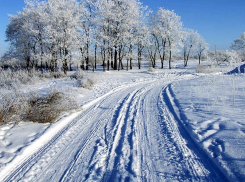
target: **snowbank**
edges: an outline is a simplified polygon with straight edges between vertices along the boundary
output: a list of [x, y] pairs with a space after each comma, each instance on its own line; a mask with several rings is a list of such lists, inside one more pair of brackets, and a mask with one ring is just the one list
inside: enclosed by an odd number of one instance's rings
[[172, 86], [175, 96], [179, 103], [180, 111], [186, 116], [186, 120], [182, 122], [189, 125], [188, 126], [193, 133], [192, 136], [209, 155], [211, 159], [215, 161], [224, 171], [232, 181], [243, 181], [245, 178], [245, 167], [244, 169], [245, 161], [245, 122], [244, 118], [245, 106], [245, 90], [244, 85], [245, 75], [243, 74], [230, 75], [216, 74], [212, 74], [210, 75], [204, 75], [188, 81], [182, 81]]

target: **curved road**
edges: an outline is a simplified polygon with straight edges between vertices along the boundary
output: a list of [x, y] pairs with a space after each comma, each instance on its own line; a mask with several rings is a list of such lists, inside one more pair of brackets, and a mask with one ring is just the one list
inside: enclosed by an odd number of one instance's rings
[[181, 181], [226, 181], [225, 177], [221, 173], [195, 144], [191, 139], [174, 110], [172, 103], [170, 82], [164, 82], [164, 80], [151, 82], [149, 81], [123, 87], [112, 92], [94, 103], [60, 131], [36, 152], [29, 156], [7, 174], [1, 177], [3, 181], [106, 181]]

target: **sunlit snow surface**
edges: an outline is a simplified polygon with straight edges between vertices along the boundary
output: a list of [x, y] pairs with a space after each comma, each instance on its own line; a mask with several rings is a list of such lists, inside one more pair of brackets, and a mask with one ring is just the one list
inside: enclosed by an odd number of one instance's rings
[[63, 91], [77, 96], [80, 108], [72, 113], [66, 112], [53, 124], [41, 124], [22, 122], [15, 126], [11, 124], [0, 126], [0, 181], [31, 181], [35, 180], [40, 181], [125, 181], [215, 181], [219, 180], [243, 181], [245, 177], [245, 122], [244, 118], [245, 104], [245, 74], [199, 74], [195, 73], [196, 62], [191, 62], [189, 67], [183, 69], [182, 62], [174, 62], [172, 70], [163, 70], [157, 69], [154, 73], [145, 70], [117, 71], [88, 73], [98, 78], [97, 85], [91, 90], [76, 88], [74, 79], [58, 79], [21, 88], [27, 90], [37, 90], [41, 94], [45, 94], [50, 88], [54, 86]]

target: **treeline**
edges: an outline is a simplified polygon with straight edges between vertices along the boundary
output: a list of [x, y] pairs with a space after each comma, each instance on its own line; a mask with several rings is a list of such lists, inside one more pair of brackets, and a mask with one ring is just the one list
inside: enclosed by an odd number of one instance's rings
[[203, 53], [209, 48], [205, 41], [196, 31], [184, 28], [182, 24], [181, 19], [174, 11], [167, 10], [163, 8], [159, 8], [157, 12], [153, 13], [138, 0], [47, 0], [48, 1], [28, 0], [22, 12], [18, 12], [17, 15], [10, 15], [10, 22], [7, 27], [6, 32], [6, 39], [11, 45], [9, 50], [3, 57], [2, 61], [13, 61], [24, 64], [27, 69], [38, 68], [42, 71], [44, 68], [54, 72], [61, 68], [65, 73], [74, 66], [79, 66], [80, 68], [88, 70], [90, 65], [94, 69], [96, 69], [98, 60], [103, 61], [104, 70], [108, 70], [112, 69], [117, 70], [123, 69], [123, 60], [127, 60], [127, 69], [132, 69], [132, 60], [137, 60], [139, 70], [141, 67], [141, 61], [144, 57], [151, 61], [152, 67], [155, 67], [157, 58], [161, 60], [161, 66], [163, 69], [164, 60], [168, 59], [169, 67], [171, 70], [171, 63], [172, 55], [180, 51], [183, 52], [184, 65], [186, 66], [189, 58], [191, 54], [198, 56], [200, 62]]

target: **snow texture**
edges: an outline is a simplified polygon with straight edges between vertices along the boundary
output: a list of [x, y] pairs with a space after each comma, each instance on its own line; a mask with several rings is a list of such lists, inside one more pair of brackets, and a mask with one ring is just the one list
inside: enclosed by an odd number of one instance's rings
[[75, 80], [60, 79], [47, 83], [41, 83], [26, 87], [36, 90], [41, 94], [45, 94], [53, 84], [64, 91], [77, 95], [80, 109], [75, 112], [65, 113], [53, 124], [42, 124], [22, 122], [17, 125], [8, 124], [0, 127], [0, 181], [243, 181], [245, 177], [245, 148], [244, 93], [244, 74], [238, 74], [227, 75], [221, 74], [195, 74], [195, 68], [196, 64], [190, 61], [191, 66], [187, 69], [179, 65], [183, 62], [174, 62], [172, 70], [156, 70], [152, 73], [146, 70], [99, 72], [92, 73], [100, 78], [92, 90], [77, 88]]

